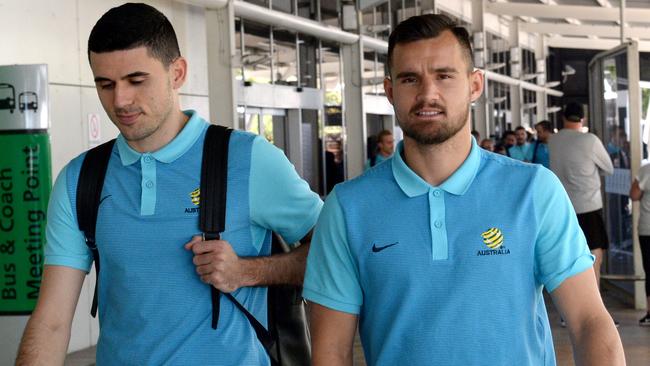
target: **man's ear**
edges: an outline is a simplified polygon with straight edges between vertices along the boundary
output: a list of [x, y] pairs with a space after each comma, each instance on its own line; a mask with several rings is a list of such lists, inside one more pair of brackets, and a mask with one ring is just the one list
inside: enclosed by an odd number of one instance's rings
[[173, 89], [178, 89], [182, 87], [186, 79], [187, 75], [187, 62], [184, 57], [180, 56], [180, 57], [176, 58], [169, 67], [170, 72], [172, 80], [172, 85]]
[[484, 75], [481, 70], [475, 69], [477, 70], [472, 71], [470, 75], [470, 83], [471, 93], [470, 97], [472, 102], [478, 100], [483, 92], [484, 84]]
[[389, 76], [386, 76], [383, 82], [384, 88], [384, 90], [388, 99], [392, 106], [393, 102], [393, 90], [392, 81]]

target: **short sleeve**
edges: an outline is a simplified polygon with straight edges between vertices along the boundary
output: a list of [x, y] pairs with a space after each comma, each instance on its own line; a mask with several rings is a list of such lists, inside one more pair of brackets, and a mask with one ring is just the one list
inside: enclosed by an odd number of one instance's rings
[[642, 191], [645, 191], [650, 190], [650, 165], [644, 165], [646, 166], [642, 166], [639, 170], [639, 174], [637, 179], [639, 183], [639, 186]]
[[254, 224], [278, 233], [289, 243], [293, 243], [304, 237], [315, 224], [323, 204], [320, 198], [299, 175], [281, 150], [271, 144], [261, 137], [256, 137], [253, 145], [251, 157], [250, 190], [250, 204], [251, 218]]
[[314, 233], [308, 257], [303, 288], [303, 297], [310, 301], [335, 310], [355, 314], [359, 314], [363, 300], [361, 287], [358, 274], [358, 267], [351, 254], [347, 239], [345, 220], [337, 198], [335, 189], [327, 198]]
[[537, 174], [533, 189], [535, 210], [537, 225], [537, 236], [535, 246], [535, 260], [536, 266], [535, 273], [538, 281], [544, 285], [549, 292], [554, 290], [566, 279], [584, 271], [593, 265], [593, 257], [590, 252], [584, 235], [578, 223], [576, 214], [566, 193], [557, 177], [550, 170], [539, 168]]
[[61, 171], [54, 184], [48, 207], [46, 233], [46, 243], [44, 252], [45, 256], [45, 265], [57, 265], [69, 267], [87, 272], [90, 270], [92, 263], [92, 255], [86, 245], [83, 233], [78, 229], [76, 217], [73, 213], [67, 187], [67, 167]]

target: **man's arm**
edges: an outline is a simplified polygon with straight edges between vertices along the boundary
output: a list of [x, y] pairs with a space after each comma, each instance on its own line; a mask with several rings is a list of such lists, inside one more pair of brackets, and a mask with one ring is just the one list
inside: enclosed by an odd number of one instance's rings
[[633, 201], [638, 201], [642, 199], [644, 192], [641, 190], [638, 179], [635, 179], [632, 184], [630, 189], [629, 196]]
[[625, 365], [625, 360], [623, 348], [620, 338], [612, 319], [605, 308], [599, 293], [592, 266], [584, 271], [563, 281], [561, 285], [551, 293], [554, 303], [567, 323], [574, 352], [574, 360], [578, 366], [583, 365], [596, 366], [600, 365], [607, 366]]
[[290, 252], [270, 256], [254, 257], [238, 257], [228, 242], [222, 240], [204, 241], [196, 235], [192, 241], [185, 245], [186, 249], [193, 251], [194, 255], [193, 263], [203, 282], [212, 284], [215, 288], [227, 293], [232, 292], [241, 287], [263, 286], [283, 284], [302, 285], [304, 276], [306, 261], [311, 239], [311, 230], [301, 241], [301, 245]]
[[596, 165], [600, 170], [602, 175], [609, 175], [613, 174], [614, 170], [613, 164], [611, 159], [607, 151], [603, 145], [598, 138], [594, 135], [595, 140], [593, 146], [593, 158]]
[[351, 366], [353, 363], [353, 346], [357, 323], [357, 315], [347, 313], [333, 310], [316, 303], [310, 302], [310, 328], [312, 340], [312, 366]]
[[80, 292], [86, 272], [68, 267], [45, 265], [39, 297], [36, 307], [29, 320], [25, 329], [19, 349], [16, 362], [16, 366], [29, 365], [39, 365], [48, 364], [63, 365], [70, 337], [71, 325]]

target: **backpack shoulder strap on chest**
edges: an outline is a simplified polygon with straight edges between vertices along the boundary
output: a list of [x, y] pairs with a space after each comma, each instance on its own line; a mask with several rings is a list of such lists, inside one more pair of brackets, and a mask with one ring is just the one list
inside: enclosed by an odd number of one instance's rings
[[[105, 177], [115, 140], [113, 139], [90, 150], [85, 155], [81, 168], [77, 184], [76, 197], [76, 210], [79, 229], [84, 233], [86, 244], [92, 253], [98, 282], [99, 278], [99, 272], [100, 266], [99, 255], [95, 241], [95, 235], [97, 216]], [[97, 290], [98, 286], [96, 282], [91, 311], [92, 316], [95, 317], [97, 310]]]
[[[217, 125], [209, 125], [204, 142], [201, 175], [200, 193], [199, 226], [204, 234], [204, 238], [208, 240], [219, 239], [221, 233], [225, 230], [228, 170], [228, 149], [232, 129]], [[273, 359], [270, 350], [274, 343], [272, 336], [260, 322], [230, 293], [223, 294], [244, 314], [254, 330], [258, 339], [272, 359], [272, 364], [277, 364], [277, 360]], [[220, 292], [211, 285], [212, 315], [212, 327], [216, 329], [218, 322], [219, 314]]]

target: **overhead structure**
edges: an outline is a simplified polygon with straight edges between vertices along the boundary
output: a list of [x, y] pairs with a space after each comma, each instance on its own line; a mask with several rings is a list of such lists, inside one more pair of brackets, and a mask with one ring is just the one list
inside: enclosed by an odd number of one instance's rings
[[608, 50], [631, 39], [637, 40], [640, 51], [650, 52], [650, 1], [630, 1], [620, 0], [614, 5], [608, 0], [595, 0], [596, 4], [590, 6], [584, 5], [577, 5], [573, 2], [565, 0], [530, 0], [526, 2], [507, 0], [500, 0], [486, 4], [486, 12], [499, 16], [518, 17], [526, 21], [520, 23], [520, 31], [539, 34], [547, 36], [547, 46], [558, 48]]
[[[388, 53], [388, 43], [383, 40], [367, 36], [344, 31], [338, 28], [322, 24], [315, 21], [266, 8], [243, 1], [235, 0], [232, 4], [235, 16], [267, 25], [276, 26], [303, 34], [312, 36], [327, 41], [338, 42], [345, 45], [350, 45], [358, 43], [359, 39], [362, 39], [364, 48], [384, 54]], [[534, 91], [542, 91], [554, 96], [562, 96], [562, 92], [549, 88], [544, 88], [536, 85], [485, 70], [487, 80], [493, 77], [499, 77], [501, 82], [511, 85], [521, 85], [523, 89]], [[176, 0], [180, 2], [203, 7], [207, 9], [222, 9], [228, 4], [228, 0]]]

